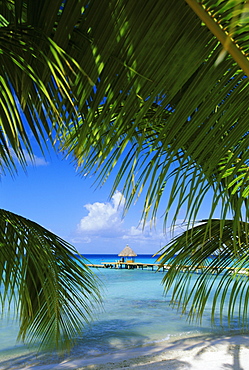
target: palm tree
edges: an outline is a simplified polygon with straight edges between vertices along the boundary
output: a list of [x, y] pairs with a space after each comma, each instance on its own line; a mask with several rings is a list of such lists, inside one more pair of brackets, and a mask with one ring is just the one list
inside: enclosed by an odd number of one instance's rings
[[[29, 1], [5, 0], [0, 3], [1, 77], [1, 162], [2, 170], [16, 171], [15, 156], [25, 166], [26, 151], [32, 158], [33, 150], [29, 136], [32, 132], [42, 151], [48, 139], [53, 143], [59, 143], [66, 154], [73, 154], [84, 172], [98, 171], [97, 181], [104, 182], [116, 164], [120, 165], [113, 192], [123, 178], [128, 208], [132, 201], [141, 194], [145, 194], [143, 219], [156, 217], [158, 206], [171, 178], [173, 183], [165, 215], [167, 220], [168, 210], [176, 200], [175, 222], [182, 203], [188, 202], [187, 220], [196, 219], [201, 202], [210, 189], [214, 189], [210, 219], [219, 201], [223, 204], [221, 215], [223, 220], [231, 209], [235, 215], [232, 229], [235, 237], [242, 221], [248, 220], [248, 173], [246, 169], [248, 158], [247, 112], [248, 108], [248, 60], [246, 56], [248, 49], [248, 34], [246, 22], [247, 4], [243, 1], [238, 1], [235, 9], [234, 2], [183, 0], [170, 1], [92, 0]], [[36, 253], [33, 258], [21, 272], [26, 280], [27, 287], [35, 285], [36, 298], [34, 307], [30, 310], [31, 295], [27, 298], [26, 309], [19, 305], [23, 320], [21, 327], [21, 336], [25, 335], [27, 314], [31, 321], [29, 328], [33, 334], [43, 312], [50, 313], [51, 301], [45, 291], [45, 285], [39, 286], [51, 276], [46, 270], [34, 275], [34, 267], [38, 268]], [[49, 314], [41, 326], [37, 333], [47, 333], [43, 340], [50, 338]], [[15, 257], [16, 252], [5, 256], [5, 262]], [[28, 255], [28, 246], [23, 249], [23, 261]], [[56, 237], [49, 237], [47, 246], [51, 246]], [[7, 266], [4, 261], [3, 266], [10, 283]], [[36, 226], [29, 224], [26, 232]], [[60, 271], [57, 258], [57, 265], [50, 264]], [[25, 290], [18, 291], [25, 298]], [[5, 220], [9, 226], [10, 215]], [[79, 276], [74, 264], [75, 274]], [[40, 229], [40, 235], [46, 231]], [[66, 297], [65, 291], [60, 297]], [[6, 288], [13, 287], [6, 283]]]

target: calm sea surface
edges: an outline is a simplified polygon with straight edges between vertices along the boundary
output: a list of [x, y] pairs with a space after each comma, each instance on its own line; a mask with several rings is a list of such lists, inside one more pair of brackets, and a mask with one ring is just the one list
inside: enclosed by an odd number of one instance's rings
[[[170, 295], [165, 296], [161, 282], [164, 272], [157, 272], [149, 270], [103, 269], [92, 269], [101, 278], [104, 284], [103, 296], [104, 300], [103, 310], [96, 312], [96, 319], [82, 333], [77, 344], [72, 350], [71, 356], [84, 356], [107, 353], [121, 349], [131, 348], [176, 338], [200, 334], [221, 334], [228, 332], [227, 328], [216, 327], [212, 329], [210, 322], [210, 310], [208, 306], [201, 325], [189, 324], [186, 319], [169, 306]], [[22, 344], [16, 344], [16, 337], [18, 328], [16, 324], [3, 318], [0, 322], [0, 366], [3, 356], [27, 353], [27, 347]], [[118, 255], [106, 255], [84, 255], [92, 263], [110, 262], [119, 260]], [[156, 259], [149, 255], [141, 255], [135, 258], [136, 262], [155, 263]]]

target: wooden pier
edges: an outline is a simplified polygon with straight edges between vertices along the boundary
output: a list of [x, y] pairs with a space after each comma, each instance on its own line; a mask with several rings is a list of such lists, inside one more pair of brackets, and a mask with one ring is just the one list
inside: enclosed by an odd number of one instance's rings
[[144, 263], [129, 261], [123, 261], [125, 262], [119, 261], [115, 261], [113, 262], [101, 262], [101, 264], [87, 264], [87, 266], [95, 268], [104, 268], [123, 269], [121, 268], [128, 269], [144, 269], [159, 270], [163, 271], [168, 270], [170, 266], [166, 265], [162, 266], [159, 269], [159, 264], [151, 263]]
[[[167, 271], [172, 266], [170, 265], [166, 265], [160, 266], [159, 264], [153, 263], [145, 263], [130, 261], [115, 261], [113, 262], [101, 262], [101, 264], [87, 264], [87, 266], [94, 268], [103, 268], [120, 269], [124, 268], [125, 269], [149, 269], [157, 271]], [[190, 266], [185, 265], [187, 266], [181, 266], [181, 272], [191, 271], [191, 272], [199, 274], [203, 273], [204, 270], [205, 272], [206, 266], [195, 266], [190, 269]], [[229, 270], [229, 273], [236, 273], [241, 275], [245, 275], [249, 276], [249, 268], [239, 269], [240, 268], [225, 267], [224, 270]], [[222, 272], [217, 268], [211, 273], [216, 274]]]

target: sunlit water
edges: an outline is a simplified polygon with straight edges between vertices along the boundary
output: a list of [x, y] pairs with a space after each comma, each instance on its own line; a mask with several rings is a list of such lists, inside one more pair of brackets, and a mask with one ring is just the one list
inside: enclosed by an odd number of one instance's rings
[[[85, 328], [76, 345], [72, 350], [70, 356], [75, 357], [83, 356], [98, 355], [122, 349], [127, 349], [174, 339], [175, 338], [191, 336], [201, 334], [223, 334], [231, 330], [218, 325], [213, 329], [210, 320], [210, 307], [207, 308], [203, 318], [202, 325], [191, 324], [174, 309], [169, 305], [170, 295], [165, 296], [161, 282], [164, 272], [157, 272], [149, 270], [133, 269], [129, 270], [123, 269], [102, 269], [94, 269], [95, 273], [101, 278], [104, 284], [103, 296], [104, 300], [103, 310], [97, 311], [95, 319], [89, 326]], [[8, 321], [3, 318], [0, 322], [0, 369], [4, 356], [24, 355], [28, 351], [35, 351], [22, 344], [16, 344], [16, 337], [18, 330], [18, 325], [12, 321]], [[117, 255], [88, 255], [89, 262], [99, 264], [105, 261], [114, 261], [118, 259]], [[135, 259], [139, 262], [155, 262], [155, 258], [148, 256], [140, 256]]]

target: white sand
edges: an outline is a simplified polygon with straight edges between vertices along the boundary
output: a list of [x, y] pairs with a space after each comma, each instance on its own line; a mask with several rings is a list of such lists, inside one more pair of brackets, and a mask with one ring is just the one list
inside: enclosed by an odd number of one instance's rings
[[218, 369], [227, 370], [231, 369], [240, 370], [249, 370], [249, 336], [245, 335], [236, 335], [217, 338], [202, 336], [190, 338], [183, 338], [169, 342], [165, 342], [155, 346], [145, 346], [140, 348], [110, 353], [105, 355], [74, 359], [66, 358], [62, 359], [56, 363], [52, 363], [48, 355], [44, 360], [44, 355], [34, 356], [30, 358], [17, 358], [4, 361], [0, 360], [0, 370], [62, 370], [85, 369], [101, 370], [122, 369], [150, 369], [154, 370], [158, 369], [173, 370], [177, 369], [200, 370], [214, 370]]

